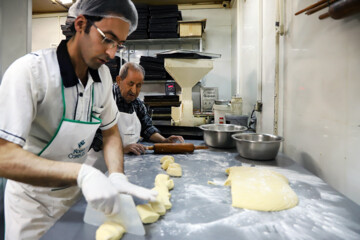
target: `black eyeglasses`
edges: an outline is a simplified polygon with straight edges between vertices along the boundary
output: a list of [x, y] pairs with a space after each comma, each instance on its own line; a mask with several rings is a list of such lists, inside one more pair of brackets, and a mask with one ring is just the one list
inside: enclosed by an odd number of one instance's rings
[[103, 38], [102, 42], [108, 49], [117, 48], [117, 50], [116, 50], [118, 53], [122, 51], [126, 48], [124, 45], [120, 44], [119, 45], [116, 41], [106, 37], [104, 33], [91, 21], [89, 22], [93, 25]]

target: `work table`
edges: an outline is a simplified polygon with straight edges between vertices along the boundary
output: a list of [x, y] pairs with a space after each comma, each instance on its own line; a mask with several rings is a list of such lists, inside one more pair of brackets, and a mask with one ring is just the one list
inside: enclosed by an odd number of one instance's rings
[[[174, 154], [175, 161], [182, 166], [183, 176], [179, 178], [173, 178], [175, 186], [171, 193], [172, 208], [155, 223], [145, 225], [146, 235], [140, 236], [125, 234], [122, 240], [163, 239], [205, 239], [209, 240], [240, 239], [353, 239], [360, 239], [360, 206], [356, 204], [296, 163], [284, 154], [279, 153], [275, 161], [251, 161], [240, 157], [234, 148], [229, 150], [210, 148], [206, 150], [197, 150], [191, 154]], [[277, 212], [264, 212], [235, 208], [231, 207], [231, 197], [230, 188], [222, 185], [227, 177], [225, 171], [228, 167], [241, 165], [267, 168], [283, 174], [289, 179], [290, 185], [299, 197], [299, 204], [294, 208]], [[95, 239], [96, 226], [88, 225], [82, 221], [86, 206], [86, 202], [83, 197], [79, 202], [72, 207], [41, 239], [46, 240], [84, 240]], [[166, 173], [161, 169], [160, 158], [165, 155], [157, 155], [150, 152], [140, 156], [130, 155], [125, 155], [125, 172], [131, 182], [149, 188], [153, 187], [155, 176], [160, 173]], [[192, 140], [195, 145], [203, 145], [204, 141]], [[136, 204], [142, 204], [142, 200], [134, 199]]]

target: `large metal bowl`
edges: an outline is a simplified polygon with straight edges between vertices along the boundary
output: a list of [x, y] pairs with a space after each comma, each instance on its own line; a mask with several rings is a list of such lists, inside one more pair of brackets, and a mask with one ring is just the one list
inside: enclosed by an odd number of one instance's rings
[[284, 137], [268, 134], [246, 133], [241, 133], [239, 134], [233, 134], [232, 137], [235, 141], [237, 150], [240, 156], [248, 159], [259, 160], [270, 160], [275, 159], [278, 153], [280, 146], [281, 142], [284, 141]]
[[247, 129], [246, 127], [232, 124], [207, 124], [205, 125], [201, 125], [200, 127], [203, 131], [204, 140], [206, 144], [206, 145], [217, 148], [234, 148], [235, 146], [235, 141], [230, 136], [236, 133], [240, 133], [246, 131]]

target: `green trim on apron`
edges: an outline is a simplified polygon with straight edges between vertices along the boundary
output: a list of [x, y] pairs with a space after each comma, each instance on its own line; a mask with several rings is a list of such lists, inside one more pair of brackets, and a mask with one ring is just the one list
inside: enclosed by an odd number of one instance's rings
[[[101, 123], [103, 121], [99, 118], [94, 116], [93, 113], [94, 95], [94, 86], [92, 86], [92, 94], [91, 113], [90, 122], [75, 120], [65, 118], [66, 110], [66, 104], [64, 94], [64, 86], [62, 81], [62, 85], [61, 92], [62, 90], [63, 114], [61, 120], [61, 121], [55, 132], [55, 133], [51, 139], [48, 143], [37, 155], [40, 156], [48, 147], [53, 141], [57, 135], [64, 121], [76, 123], [87, 124], [92, 125]], [[93, 122], [93, 118], [97, 120]]]

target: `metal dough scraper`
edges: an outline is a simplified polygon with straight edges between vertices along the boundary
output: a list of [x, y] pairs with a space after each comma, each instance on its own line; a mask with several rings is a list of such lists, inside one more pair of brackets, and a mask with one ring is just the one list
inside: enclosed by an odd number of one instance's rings
[[96, 210], [88, 204], [85, 213], [84, 218], [84, 222], [95, 226], [99, 226], [108, 220], [111, 221], [116, 222], [120, 224], [125, 228], [127, 233], [138, 235], [142, 236], [145, 235], [145, 230], [137, 211], [132, 196], [125, 194], [118, 194], [117, 205], [119, 209], [119, 214], [112, 216], [107, 216], [101, 212]]

